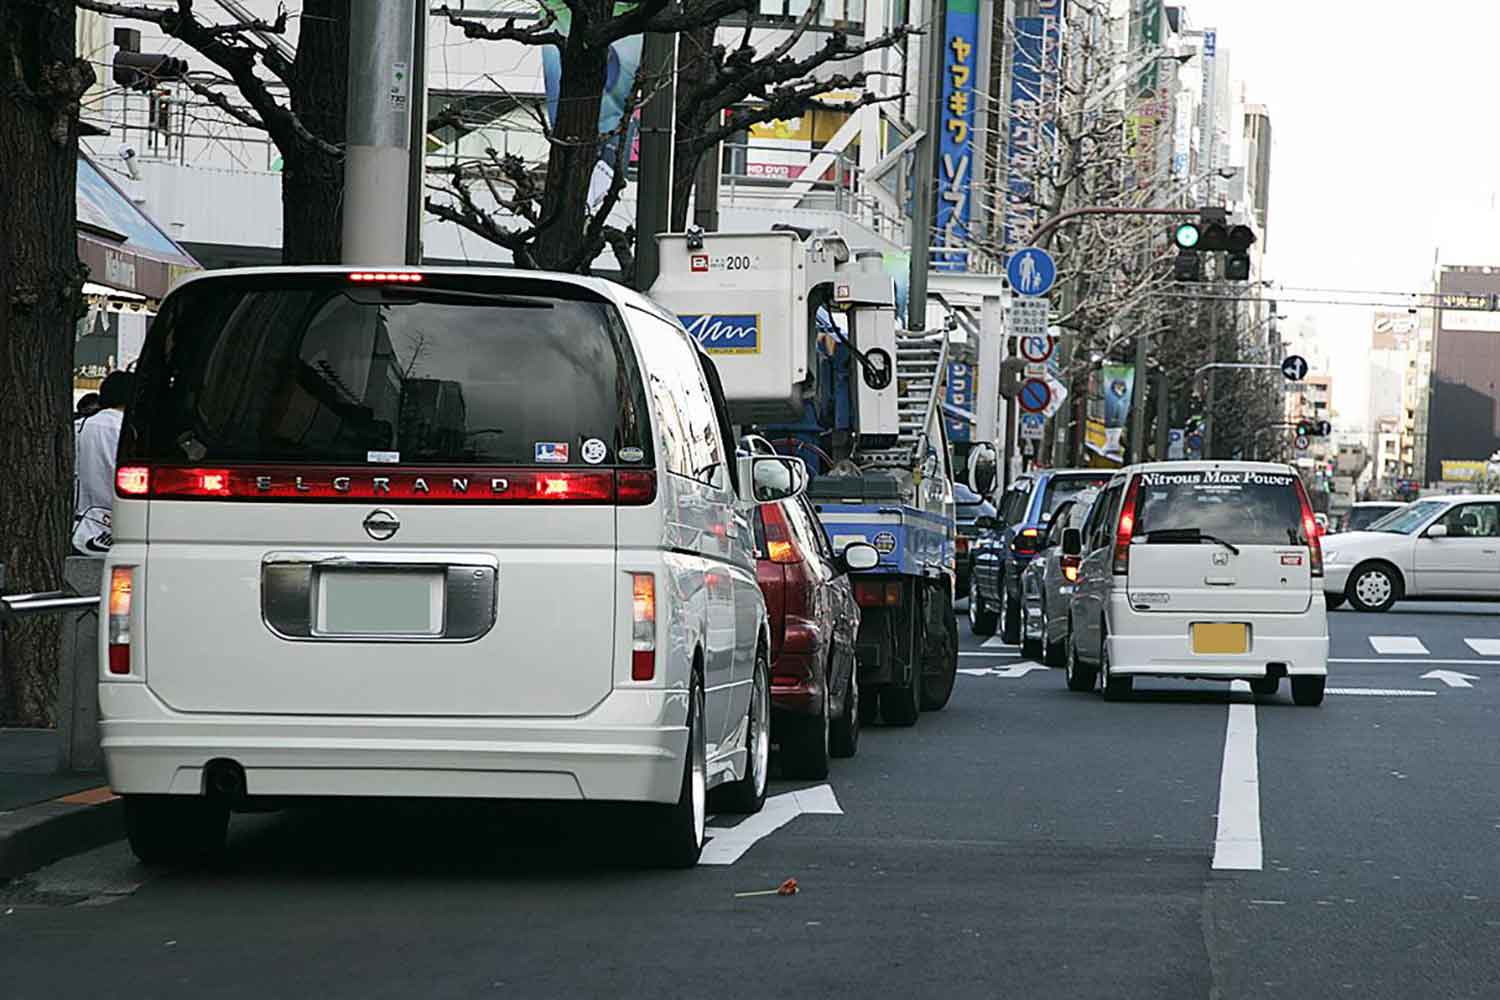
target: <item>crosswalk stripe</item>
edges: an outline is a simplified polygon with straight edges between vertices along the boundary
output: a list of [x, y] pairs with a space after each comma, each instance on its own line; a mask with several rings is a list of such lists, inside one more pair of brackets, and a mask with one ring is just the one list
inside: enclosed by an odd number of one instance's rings
[[1475, 639], [1467, 638], [1465, 642], [1474, 652], [1482, 656], [1500, 656], [1500, 639], [1488, 638]]
[[1410, 636], [1369, 636], [1369, 642], [1376, 653], [1384, 655], [1426, 655], [1430, 652], [1418, 637]]

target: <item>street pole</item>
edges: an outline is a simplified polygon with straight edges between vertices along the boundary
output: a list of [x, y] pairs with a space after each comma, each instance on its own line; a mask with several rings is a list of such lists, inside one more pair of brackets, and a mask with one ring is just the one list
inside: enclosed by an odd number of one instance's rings
[[396, 265], [406, 261], [411, 166], [409, 155], [413, 106], [412, 68], [418, 0], [393, 0], [381, 3], [355, 3], [350, 5], [349, 86], [342, 239], [344, 263], [367, 265]]
[[422, 225], [424, 216], [427, 101], [426, 46], [429, 9], [425, 0], [419, 0], [416, 4], [413, 35], [411, 80], [412, 94], [410, 121], [408, 189], [408, 209], [406, 223], [406, 264], [420, 267], [423, 258]]
[[659, 272], [659, 250], [655, 237], [668, 229], [670, 222], [675, 111], [676, 33], [647, 33], [644, 38], [641, 62], [642, 91], [649, 95], [641, 111], [636, 230], [635, 288], [648, 291]]
[[[906, 329], [918, 332], [925, 330], [929, 266], [935, 216], [935, 188], [940, 148], [943, 61], [940, 56], [946, 34], [946, 0], [932, 0], [929, 30], [923, 35], [920, 65], [921, 107], [923, 135], [914, 157], [916, 169], [911, 230], [910, 266]], [[1009, 458], [1007, 453], [1005, 463], [1008, 468]]]
[[[1205, 395], [1205, 409], [1202, 434], [1202, 457], [1206, 460], [1211, 460], [1213, 456], [1212, 448], [1214, 415], [1214, 396], [1217, 368], [1210, 367], [1207, 373], [1207, 383]], [[1217, 302], [1209, 302], [1208, 306], [1209, 318], [1209, 365], [1218, 364], [1218, 323], [1219, 311]], [[1213, 293], [1217, 294], [1216, 282], [1212, 287]]]
[[1155, 387], [1154, 395], [1156, 400], [1155, 452], [1155, 461], [1165, 461], [1169, 460], [1170, 440], [1170, 408], [1169, 401], [1170, 381], [1166, 369], [1161, 369], [1151, 377]]

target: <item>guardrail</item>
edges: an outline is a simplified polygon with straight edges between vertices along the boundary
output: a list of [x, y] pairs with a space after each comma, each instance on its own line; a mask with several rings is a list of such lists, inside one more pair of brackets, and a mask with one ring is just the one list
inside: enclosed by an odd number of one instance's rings
[[97, 596], [79, 595], [66, 591], [60, 590], [7, 596], [0, 594], [0, 626], [22, 618], [44, 614], [99, 609], [101, 597]]

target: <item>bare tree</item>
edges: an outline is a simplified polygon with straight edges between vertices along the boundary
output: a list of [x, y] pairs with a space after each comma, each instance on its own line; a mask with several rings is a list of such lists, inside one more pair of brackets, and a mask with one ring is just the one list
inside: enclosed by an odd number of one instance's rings
[[[71, 384], [75, 330], [82, 308], [81, 290], [86, 271], [78, 259], [75, 227], [79, 100], [96, 78], [90, 65], [76, 56], [75, 13], [70, 0], [12, 0], [0, 6], [0, 189], [0, 203], [7, 207], [6, 225], [0, 228], [0, 400], [5, 401], [5, 419], [0, 422], [0, 466], [7, 480], [0, 490], [0, 560], [7, 568], [7, 589], [24, 592], [59, 589], [71, 531], [73, 459]], [[35, 725], [50, 724], [56, 687], [59, 632], [57, 619], [41, 618], [6, 629], [3, 708], [20, 721]]]

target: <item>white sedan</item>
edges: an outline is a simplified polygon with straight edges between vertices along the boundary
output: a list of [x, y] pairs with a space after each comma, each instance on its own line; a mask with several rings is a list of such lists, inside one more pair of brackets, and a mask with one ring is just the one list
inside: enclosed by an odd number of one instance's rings
[[1347, 599], [1357, 611], [1386, 611], [1399, 599], [1461, 598], [1500, 599], [1500, 495], [1459, 495], [1418, 500], [1374, 523], [1369, 529], [1329, 536], [1324, 541], [1325, 591], [1329, 608], [1336, 608]]

